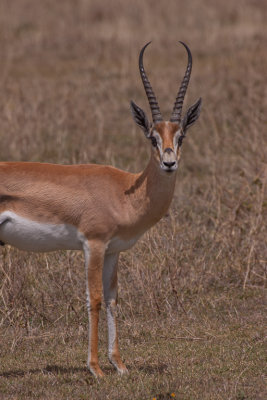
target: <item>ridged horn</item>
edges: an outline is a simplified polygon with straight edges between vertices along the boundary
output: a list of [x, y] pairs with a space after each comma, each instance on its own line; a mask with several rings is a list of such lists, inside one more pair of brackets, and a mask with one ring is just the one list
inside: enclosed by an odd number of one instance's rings
[[189, 48], [184, 42], [180, 41], [180, 43], [184, 46], [187, 51], [188, 57], [188, 62], [185, 74], [182, 82], [177, 95], [172, 113], [170, 120], [172, 122], [180, 123], [181, 122], [181, 118], [182, 110], [184, 99], [189, 82], [192, 68], [192, 56], [191, 52]]
[[149, 103], [152, 115], [153, 122], [156, 123], [162, 121], [163, 121], [158, 103], [156, 97], [154, 93], [151, 85], [147, 77], [143, 64], [143, 55], [146, 48], [151, 42], [148, 42], [142, 49], [140, 52], [139, 59], [139, 68], [141, 77], [144, 87]]

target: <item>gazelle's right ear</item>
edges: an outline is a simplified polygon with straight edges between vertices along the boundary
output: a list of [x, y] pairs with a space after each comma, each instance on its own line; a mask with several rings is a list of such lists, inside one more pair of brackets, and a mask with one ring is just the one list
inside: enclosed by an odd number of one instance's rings
[[144, 111], [132, 101], [131, 100], [130, 107], [131, 105], [131, 110], [134, 120], [138, 126], [140, 126], [144, 132], [146, 137], [148, 137], [150, 134], [150, 124], [148, 119]]

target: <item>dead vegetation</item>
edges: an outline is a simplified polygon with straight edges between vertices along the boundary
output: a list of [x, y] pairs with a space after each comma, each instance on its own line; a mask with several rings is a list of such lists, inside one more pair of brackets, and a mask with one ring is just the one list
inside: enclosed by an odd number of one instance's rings
[[83, 258], [77, 251], [40, 255], [23, 253], [8, 247], [0, 249], [0, 392], [3, 399], [53, 398], [64, 399], [170, 399], [172, 392], [177, 399], [264, 399], [264, 291], [266, 283], [267, 245], [267, 214], [266, 91], [266, 8], [263, 2], [243, 0], [237, 4], [227, 0], [217, 4], [211, 1], [106, 1], [66, 0], [62, 2], [17, 0], [12, 2], [2, 1], [0, 7], [0, 117], [0, 159], [70, 163], [94, 162], [111, 164], [132, 171], [141, 170], [147, 162], [149, 145], [131, 120], [128, 100], [133, 99], [142, 106], [147, 106], [137, 67], [138, 52], [145, 42], [152, 39], [153, 43], [145, 57], [145, 63], [164, 115], [168, 119], [186, 61], [185, 51], [176, 42], [182, 40], [189, 44], [194, 58], [193, 73], [186, 101], [188, 105], [201, 95], [204, 103], [200, 121], [189, 133], [184, 145], [175, 196], [169, 214], [130, 251], [121, 255], [119, 279], [120, 285], [120, 306], [119, 319], [122, 353], [130, 370], [129, 377], [120, 378], [106, 362], [106, 334], [103, 311], [101, 325], [100, 361], [107, 376], [102, 382], [95, 381], [85, 368], [87, 345], [87, 318], [85, 307]]

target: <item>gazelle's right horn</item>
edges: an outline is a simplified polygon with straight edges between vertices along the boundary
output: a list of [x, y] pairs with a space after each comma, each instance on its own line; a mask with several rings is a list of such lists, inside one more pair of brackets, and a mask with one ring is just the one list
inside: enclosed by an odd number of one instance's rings
[[163, 121], [158, 103], [156, 97], [154, 93], [151, 85], [148, 79], [145, 71], [143, 65], [143, 55], [146, 48], [151, 42], [148, 42], [142, 49], [139, 56], [139, 67], [140, 73], [144, 87], [150, 106], [153, 122], [155, 123]]

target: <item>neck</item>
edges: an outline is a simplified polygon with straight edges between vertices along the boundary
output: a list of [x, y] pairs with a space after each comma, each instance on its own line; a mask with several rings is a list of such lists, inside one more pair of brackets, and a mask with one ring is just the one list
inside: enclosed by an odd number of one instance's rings
[[173, 195], [175, 186], [176, 172], [168, 173], [164, 171], [160, 168], [159, 163], [152, 151], [150, 160], [146, 168], [140, 174], [136, 175], [132, 186], [124, 193], [130, 197], [128, 197], [131, 203], [131, 205], [137, 218], [135, 224], [146, 229], [147, 229], [153, 225], [165, 215], [170, 205]]
[[148, 198], [155, 213], [159, 213], [159, 218], [161, 218], [167, 211], [170, 205], [173, 195], [175, 187], [176, 177], [176, 171], [168, 173], [160, 168], [159, 163], [155, 156], [152, 150], [149, 163], [141, 175], [144, 177], [144, 182], [146, 189], [146, 194]]

